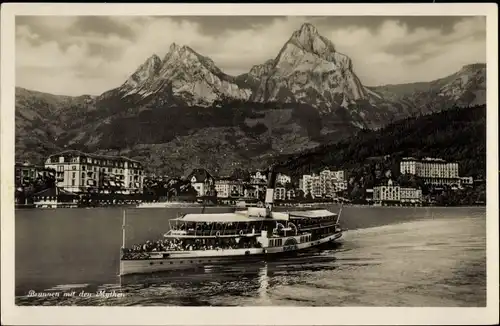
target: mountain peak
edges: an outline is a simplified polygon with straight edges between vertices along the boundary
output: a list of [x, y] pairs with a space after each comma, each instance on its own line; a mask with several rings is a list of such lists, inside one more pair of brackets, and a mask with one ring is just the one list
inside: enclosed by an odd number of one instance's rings
[[146, 61], [146, 63], [156, 64], [157, 63], [161, 63], [161, 60], [158, 55], [154, 54], [153, 55], [149, 57]]
[[330, 40], [320, 34], [315, 26], [309, 23], [305, 23], [292, 34], [290, 38], [281, 49], [276, 58], [252, 69], [249, 74], [261, 80], [253, 99], [259, 101], [274, 101], [299, 102], [311, 104], [323, 110], [328, 111], [338, 106], [346, 107], [358, 100], [368, 98], [367, 92], [352, 69], [352, 64], [350, 58], [343, 54], [336, 52], [334, 45]]
[[161, 67], [162, 62], [160, 58], [155, 54], [153, 54], [141, 65], [138, 68], [126, 81], [123, 86], [127, 88], [133, 88], [143, 83], [147, 80], [158, 74]]
[[317, 28], [313, 25], [309, 23], [304, 23], [298, 30], [294, 31], [288, 43], [291, 43], [308, 52], [311, 52], [320, 55], [335, 52], [335, 48], [332, 42], [326, 38], [319, 34]]
[[211, 59], [198, 53], [187, 45], [180, 45], [174, 42], [169, 47], [169, 51], [161, 61], [156, 55], [150, 56], [125, 83], [119, 90], [123, 97], [134, 95], [138, 96], [143, 100], [147, 99], [159, 103], [163, 103], [180, 101], [192, 105], [209, 105], [221, 96], [245, 100], [249, 99], [251, 91], [245, 85], [236, 83], [235, 78], [222, 72]]
[[169, 52], [172, 52], [180, 49], [181, 48], [177, 43], [173, 42], [170, 46], [169, 48]]
[[318, 34], [318, 31], [316, 27], [310, 23], [305, 23], [301, 25], [300, 29], [295, 32], [298, 32], [300, 34], [314, 35]]

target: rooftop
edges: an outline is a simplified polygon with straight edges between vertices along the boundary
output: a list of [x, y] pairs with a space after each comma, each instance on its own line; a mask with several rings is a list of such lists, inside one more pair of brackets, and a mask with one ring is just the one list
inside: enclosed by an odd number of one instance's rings
[[327, 210], [309, 210], [305, 211], [295, 211], [289, 212], [290, 217], [310, 218], [318, 218], [325, 217], [334, 216], [338, 215]]
[[51, 157], [58, 156], [81, 156], [94, 158], [99, 159], [119, 160], [123, 160], [131, 162], [140, 163], [139, 161], [128, 158], [129, 157], [119, 156], [103, 155], [99, 154], [85, 153], [81, 151], [77, 150], [67, 150], [65, 151], [50, 155], [49, 158]]
[[195, 177], [197, 183], [198, 182], [203, 182], [210, 178], [214, 179], [213, 178], [213, 177], [206, 169], [200, 168], [196, 168], [188, 175], [187, 179], [190, 180], [194, 177], [193, 176]]
[[403, 159], [402, 157], [402, 161], [406, 161], [427, 162], [446, 162], [446, 160], [439, 158], [435, 158], [427, 157], [419, 159], [418, 158], [410, 157], [404, 157]]
[[228, 213], [221, 213], [199, 214], [187, 214], [180, 218], [174, 219], [175, 220], [190, 222], [216, 222], [221, 223], [240, 222], [244, 222], [261, 221], [267, 219], [264, 217], [249, 217], [246, 211], [238, 211], [240, 212]]

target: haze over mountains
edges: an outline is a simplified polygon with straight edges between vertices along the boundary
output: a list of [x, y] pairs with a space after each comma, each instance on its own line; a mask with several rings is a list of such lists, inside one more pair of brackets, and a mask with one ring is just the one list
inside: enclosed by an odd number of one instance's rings
[[409, 116], [443, 110], [453, 106], [467, 106], [486, 103], [486, 64], [468, 64], [455, 74], [430, 82], [372, 87], [365, 87], [357, 76], [350, 58], [341, 52], [311, 24], [305, 24], [294, 32], [275, 57], [252, 67], [248, 73], [237, 76], [227, 75], [209, 58], [184, 45], [172, 44], [163, 58], [153, 54], [120, 86], [95, 97], [91, 96], [70, 97], [54, 95], [16, 88], [16, 160], [39, 161], [54, 151], [66, 148], [76, 148], [87, 151], [119, 153], [147, 162], [150, 166], [171, 174], [182, 174], [194, 167], [205, 167], [221, 175], [236, 167], [261, 168], [277, 154], [295, 153], [326, 143], [334, 142], [354, 134], [361, 128], [378, 128], [392, 121]]

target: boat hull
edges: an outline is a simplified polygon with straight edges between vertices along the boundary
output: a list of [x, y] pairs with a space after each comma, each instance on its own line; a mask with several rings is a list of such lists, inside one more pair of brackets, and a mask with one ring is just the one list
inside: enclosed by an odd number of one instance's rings
[[260, 248], [237, 249], [223, 250], [189, 251], [182, 251], [170, 253], [170, 257], [164, 258], [138, 259], [122, 259], [120, 262], [120, 276], [136, 274], [144, 274], [169, 271], [184, 270], [203, 268], [209, 265], [217, 265], [232, 264], [240, 262], [251, 262], [277, 258], [281, 256], [293, 255], [299, 252], [316, 248], [328, 243], [336, 242], [342, 237], [342, 233], [340, 232], [318, 240], [297, 244], [292, 247], [288, 246]]

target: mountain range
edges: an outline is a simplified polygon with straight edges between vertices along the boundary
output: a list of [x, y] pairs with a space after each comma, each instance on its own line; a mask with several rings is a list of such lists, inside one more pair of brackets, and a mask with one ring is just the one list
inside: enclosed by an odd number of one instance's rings
[[434, 81], [374, 87], [365, 87], [356, 75], [351, 59], [337, 50], [332, 42], [326, 38], [311, 24], [305, 24], [294, 32], [275, 57], [251, 68], [249, 72], [238, 76], [227, 75], [209, 58], [184, 45], [172, 44], [163, 59], [153, 54], [121, 85], [98, 96], [57, 96], [16, 87], [16, 160], [38, 162], [55, 151], [72, 148], [91, 152], [126, 155], [147, 163], [149, 168], [169, 174], [184, 174], [194, 167], [204, 167], [218, 174], [225, 174], [238, 167], [263, 168], [277, 155], [296, 153], [322, 144], [335, 142], [355, 134], [362, 129], [377, 129], [392, 121], [446, 109], [453, 106], [465, 106], [486, 104], [486, 64], [468, 64], [454, 74]]

